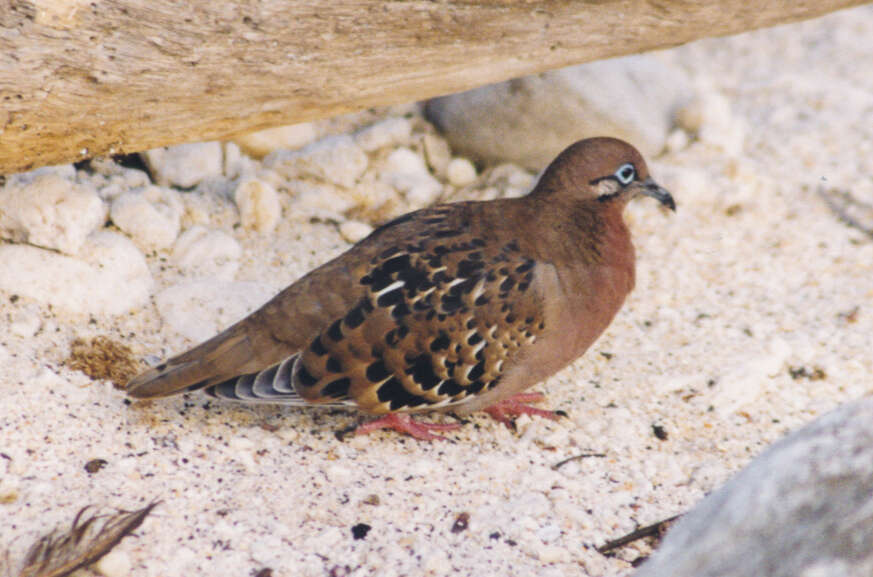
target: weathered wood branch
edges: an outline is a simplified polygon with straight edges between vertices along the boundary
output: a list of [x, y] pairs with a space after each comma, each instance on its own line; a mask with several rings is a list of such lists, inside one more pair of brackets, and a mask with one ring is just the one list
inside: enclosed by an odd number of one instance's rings
[[723, 35], [818, 16], [865, 0], [697, 0], [526, 1], [522, 0], [328, 0], [191, 0], [0, 0], [0, 174], [101, 154], [137, 151], [161, 145], [218, 138], [271, 126], [300, 122], [379, 105], [417, 100], [576, 63], [681, 44], [702, 37]]

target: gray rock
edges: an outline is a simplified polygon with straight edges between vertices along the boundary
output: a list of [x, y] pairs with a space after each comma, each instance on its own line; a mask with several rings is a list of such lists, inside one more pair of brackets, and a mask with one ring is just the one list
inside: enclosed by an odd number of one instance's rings
[[510, 161], [535, 171], [545, 167], [564, 147], [582, 138], [601, 135], [614, 136], [631, 142], [649, 157], [663, 150], [676, 110], [692, 99], [694, 92], [685, 72], [650, 55], [637, 55], [590, 63], [513, 80], [431, 100], [426, 105], [426, 115], [444, 133], [455, 153], [490, 163]]
[[837, 409], [772, 446], [724, 486], [703, 500], [671, 530], [654, 556], [636, 573], [634, 577], [856, 577], [873, 576], [873, 399], [867, 399]]

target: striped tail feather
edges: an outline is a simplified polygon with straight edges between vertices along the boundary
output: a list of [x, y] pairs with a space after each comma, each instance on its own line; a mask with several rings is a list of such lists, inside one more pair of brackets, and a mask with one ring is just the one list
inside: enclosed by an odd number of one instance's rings
[[258, 373], [247, 374], [232, 378], [207, 387], [203, 390], [212, 397], [240, 402], [257, 403], [268, 403], [294, 405], [305, 405], [310, 404], [297, 394], [292, 383], [294, 366], [299, 358], [299, 354], [295, 354], [276, 364]]
[[326, 407], [347, 407], [355, 405], [354, 401], [348, 398], [322, 402], [313, 403], [302, 398], [295, 390], [293, 386], [293, 380], [294, 368], [300, 356], [298, 353], [260, 372], [242, 375], [202, 389], [205, 393], [215, 398], [237, 402], [275, 404], [290, 406], [310, 406], [314, 405]]

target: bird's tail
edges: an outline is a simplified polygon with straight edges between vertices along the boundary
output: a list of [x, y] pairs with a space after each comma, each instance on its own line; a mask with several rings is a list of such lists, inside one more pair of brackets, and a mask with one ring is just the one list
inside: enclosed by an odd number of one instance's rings
[[135, 398], [151, 398], [168, 396], [209, 386], [223, 381], [233, 376], [252, 371], [248, 366], [253, 359], [251, 343], [244, 326], [240, 323], [192, 349], [140, 374], [128, 382], [126, 389], [128, 395]]
[[228, 400], [251, 403], [269, 403], [291, 405], [307, 405], [306, 401], [298, 395], [293, 386], [293, 375], [295, 364], [299, 358], [299, 354], [295, 354], [272, 366], [258, 373], [252, 373], [234, 377], [222, 382], [206, 387], [205, 392], [213, 397]]

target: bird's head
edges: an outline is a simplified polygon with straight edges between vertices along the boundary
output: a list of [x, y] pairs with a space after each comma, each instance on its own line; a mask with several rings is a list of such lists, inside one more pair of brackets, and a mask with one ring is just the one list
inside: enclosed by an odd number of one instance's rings
[[607, 203], [616, 202], [623, 206], [632, 199], [640, 195], [652, 197], [671, 210], [676, 210], [673, 196], [650, 177], [646, 163], [641, 154], [631, 145], [621, 140], [607, 137], [597, 137], [579, 141], [562, 151], [543, 173], [534, 193], [564, 196], [574, 200], [589, 199]]

